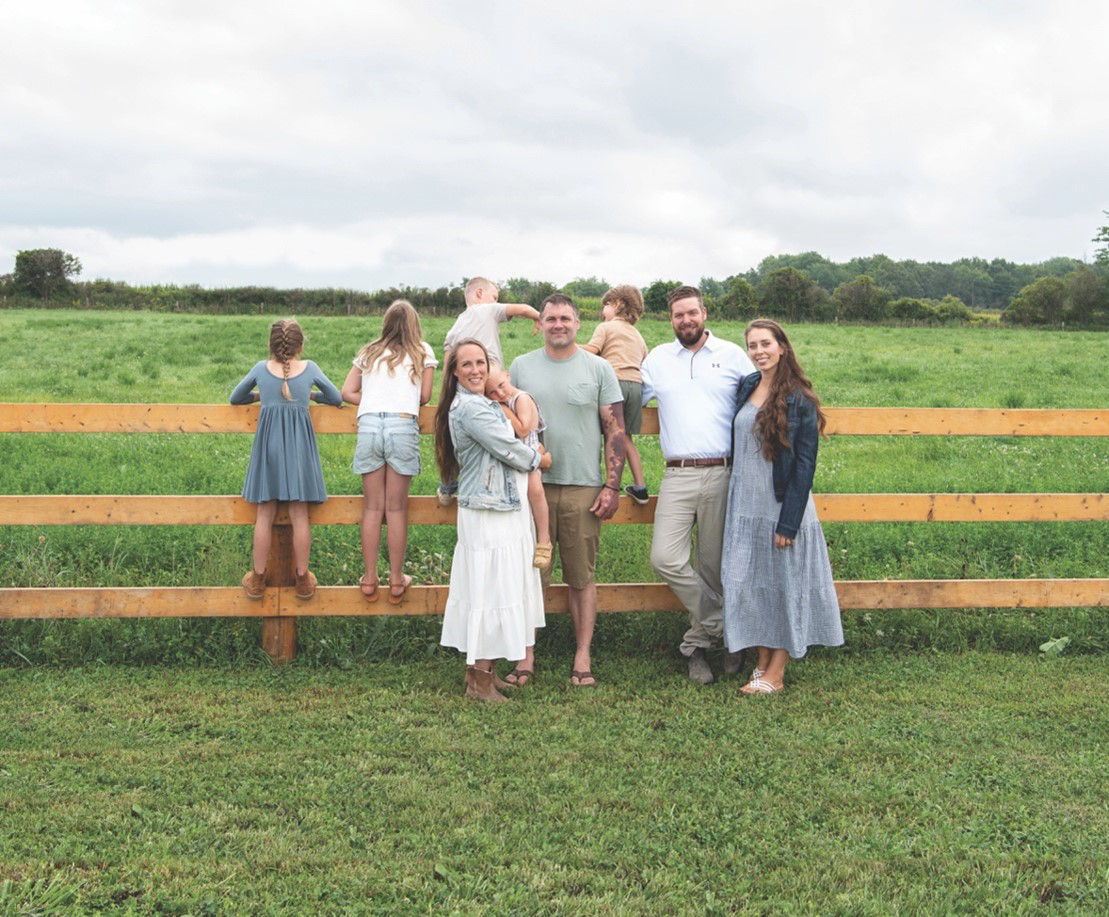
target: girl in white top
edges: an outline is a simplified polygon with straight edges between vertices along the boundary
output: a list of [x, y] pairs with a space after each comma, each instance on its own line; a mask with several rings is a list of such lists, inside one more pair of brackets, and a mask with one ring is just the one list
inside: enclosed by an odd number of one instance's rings
[[399, 604], [413, 578], [402, 572], [407, 540], [407, 509], [411, 478], [420, 472], [418, 412], [431, 398], [434, 369], [438, 364], [431, 347], [423, 340], [418, 315], [409, 301], [396, 299], [384, 314], [381, 336], [360, 348], [342, 388], [344, 400], [358, 404], [358, 435], [353, 464], [354, 472], [362, 475], [364, 500], [361, 524], [361, 538], [365, 572], [358, 585], [369, 602], [378, 598], [379, 577], [377, 571], [382, 521], [388, 525], [387, 542], [389, 561], [389, 602]]

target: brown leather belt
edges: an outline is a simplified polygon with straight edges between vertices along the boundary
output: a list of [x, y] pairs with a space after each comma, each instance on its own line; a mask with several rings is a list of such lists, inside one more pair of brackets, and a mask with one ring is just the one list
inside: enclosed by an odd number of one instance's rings
[[727, 457], [718, 457], [714, 458], [691, 458], [670, 460], [666, 461], [666, 467], [671, 468], [706, 467], [721, 466], [728, 467], [731, 463], [731, 459]]

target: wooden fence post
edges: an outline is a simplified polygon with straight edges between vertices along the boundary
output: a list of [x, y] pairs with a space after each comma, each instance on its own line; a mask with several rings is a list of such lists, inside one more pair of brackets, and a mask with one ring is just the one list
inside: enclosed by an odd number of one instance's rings
[[[274, 524], [270, 553], [267, 562], [266, 582], [268, 587], [282, 587], [290, 591], [295, 584], [295, 565], [292, 540], [292, 526], [286, 521]], [[263, 617], [262, 622], [261, 644], [263, 649], [270, 657], [273, 662], [278, 664], [292, 661], [296, 654], [296, 617]]]

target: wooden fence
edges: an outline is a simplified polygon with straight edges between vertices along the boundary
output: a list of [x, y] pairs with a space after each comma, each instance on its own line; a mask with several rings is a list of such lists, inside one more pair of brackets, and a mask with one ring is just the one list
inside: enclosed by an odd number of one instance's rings
[[[412, 586], [399, 606], [365, 602], [356, 586], [321, 586], [309, 603], [294, 599], [291, 527], [283, 510], [278, 513], [268, 573], [270, 587], [261, 601], [249, 601], [238, 587], [92, 588], [0, 588], [0, 618], [40, 618], [235, 616], [262, 617], [262, 646], [276, 662], [295, 657], [296, 617], [324, 615], [441, 614], [446, 600], [446, 586]], [[1109, 497], [1102, 493], [979, 494], [818, 494], [814, 499], [822, 522], [996, 522], [1109, 520]], [[101, 525], [254, 525], [255, 508], [235, 495], [0, 495], [0, 526]], [[840, 605], [848, 609], [1109, 606], [1109, 579], [837, 581]], [[999, 410], [977, 409], [828, 408], [830, 435], [1109, 436], [1109, 410]], [[0, 433], [250, 433], [256, 428], [258, 408], [223, 405], [0, 403]], [[665, 584], [620, 584], [598, 586], [598, 611], [612, 612], [684, 610]], [[313, 525], [358, 525], [361, 513], [361, 496], [336, 496], [309, 510]], [[454, 524], [456, 507], [440, 507], [433, 496], [410, 497], [410, 525]], [[319, 434], [354, 434], [354, 412], [312, 408], [313, 421]], [[624, 499], [610, 524], [651, 524], [655, 509], [654, 497], [645, 507]], [[547, 593], [548, 612], [567, 610], [566, 587], [555, 585]], [[644, 409], [643, 433], [657, 433], [657, 411]], [[433, 408], [422, 409], [421, 432], [430, 434]]]

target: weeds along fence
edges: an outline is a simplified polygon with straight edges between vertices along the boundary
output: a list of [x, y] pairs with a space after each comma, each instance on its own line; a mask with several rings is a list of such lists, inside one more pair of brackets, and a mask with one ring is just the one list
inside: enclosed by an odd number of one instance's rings
[[[301, 616], [349, 616], [391, 614], [441, 615], [446, 601], [447, 586], [412, 586], [399, 606], [364, 601], [357, 586], [320, 586], [314, 599], [303, 603], [294, 597], [291, 527], [283, 508], [277, 515], [264, 599], [249, 601], [239, 587], [102, 588], [0, 588], [0, 618], [193, 617], [262, 617], [262, 648], [277, 662], [295, 658], [297, 620]], [[852, 493], [814, 496], [822, 522], [1044, 522], [1109, 520], [1109, 499], [1104, 493]], [[166, 526], [253, 526], [256, 508], [235, 495], [43, 495], [0, 495], [0, 526], [103, 525]], [[1109, 579], [1051, 579], [849, 580], [835, 583], [844, 609], [1109, 606]], [[1059, 437], [1109, 436], [1109, 410], [1010, 410], [926, 408], [828, 408], [830, 435], [1048, 436]], [[250, 433], [256, 428], [258, 408], [223, 405], [0, 403], [0, 433]], [[669, 587], [656, 583], [598, 585], [599, 612], [683, 611]], [[313, 525], [358, 525], [361, 512], [361, 496], [335, 496], [309, 510]], [[410, 497], [410, 525], [454, 525], [455, 507], [440, 507], [433, 496]], [[313, 423], [320, 435], [355, 433], [351, 413], [312, 408]], [[622, 499], [618, 514], [606, 524], [643, 525], [654, 521], [655, 497], [644, 507]], [[553, 585], [546, 596], [548, 612], [567, 611], [566, 587]], [[657, 411], [644, 410], [643, 433], [657, 433]], [[422, 409], [421, 433], [431, 433], [433, 408]]]

